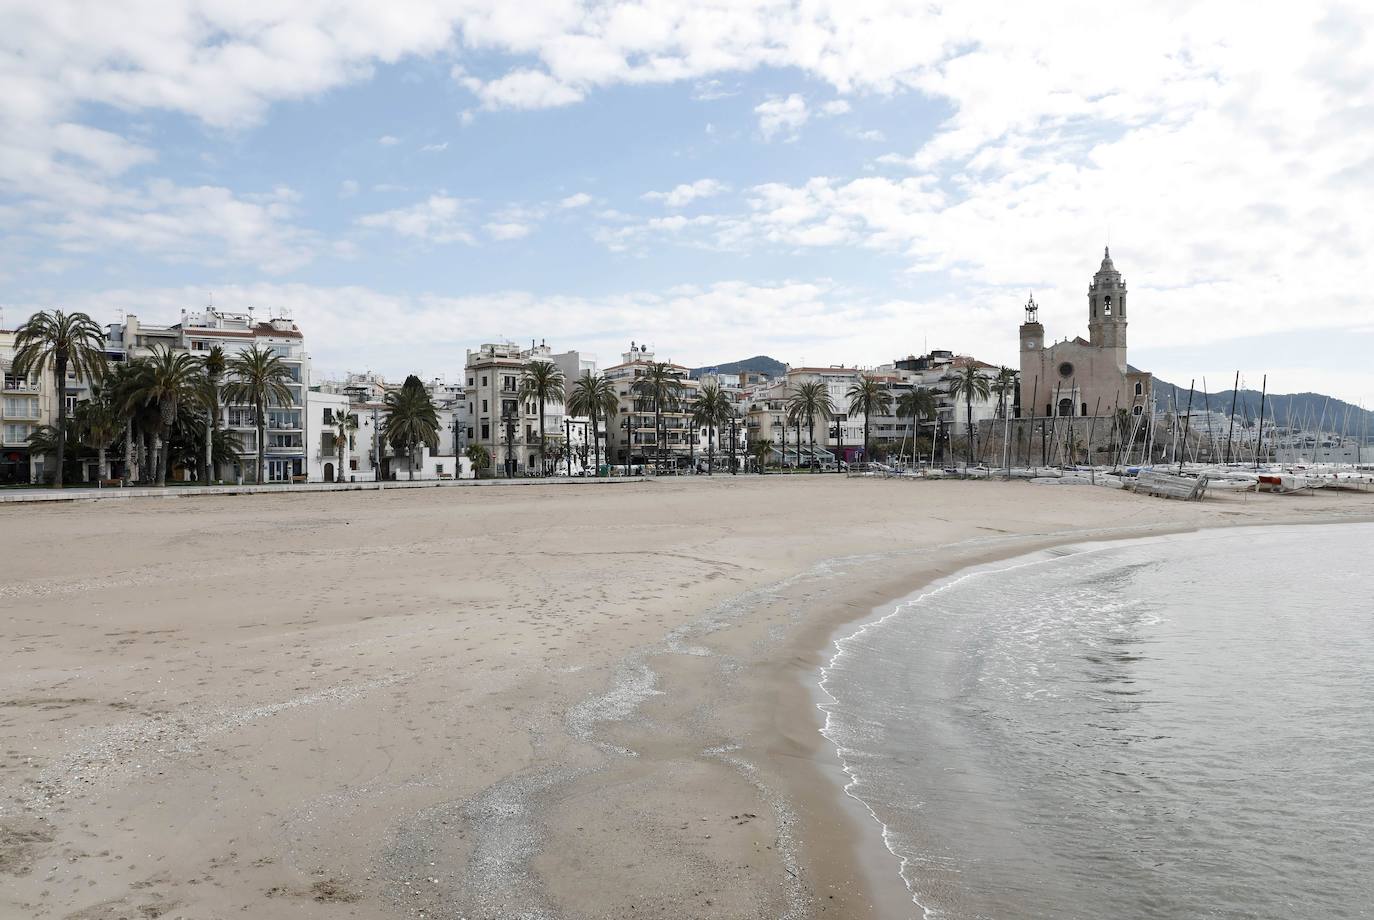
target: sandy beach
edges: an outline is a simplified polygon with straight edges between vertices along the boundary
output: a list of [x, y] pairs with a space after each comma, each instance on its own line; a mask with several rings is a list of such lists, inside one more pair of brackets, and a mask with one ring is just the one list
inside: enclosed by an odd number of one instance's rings
[[355, 918], [900, 917], [911, 913], [874, 827], [840, 791], [838, 761], [824, 739], [810, 692], [834, 631], [959, 568], [1066, 542], [1265, 522], [1315, 522], [1374, 518], [1374, 494], [1232, 495], [1189, 505], [1100, 489], [989, 482], [901, 482], [802, 476], [712, 477], [582, 488], [497, 488], [180, 498], [1, 507], [4, 768], [0, 776], [0, 918]]

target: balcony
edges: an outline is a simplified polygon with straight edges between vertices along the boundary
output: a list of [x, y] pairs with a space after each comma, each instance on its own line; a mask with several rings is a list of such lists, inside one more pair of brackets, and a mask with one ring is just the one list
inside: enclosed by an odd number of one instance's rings
[[11, 393], [39, 393], [41, 386], [38, 381], [5, 373], [3, 377], [3, 381], [0, 385], [4, 392]]

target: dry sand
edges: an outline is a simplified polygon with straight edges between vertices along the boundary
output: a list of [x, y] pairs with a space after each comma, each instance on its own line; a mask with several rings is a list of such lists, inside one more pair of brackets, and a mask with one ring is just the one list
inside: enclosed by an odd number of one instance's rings
[[868, 823], [839, 792], [836, 755], [826, 747], [810, 691], [834, 629], [963, 566], [1062, 542], [1273, 520], [1321, 521], [1374, 514], [1374, 495], [1234, 496], [1189, 506], [1099, 489], [977, 482], [904, 482], [802, 477], [716, 477], [591, 488], [456, 489], [109, 501], [93, 504], [0, 507], [2, 674], [0, 689], [0, 917], [104, 918], [880, 917], [909, 914], [891, 861]]

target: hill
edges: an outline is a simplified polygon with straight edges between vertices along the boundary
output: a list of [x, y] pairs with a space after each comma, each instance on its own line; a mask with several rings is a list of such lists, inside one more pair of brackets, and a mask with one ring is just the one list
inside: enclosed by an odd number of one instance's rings
[[[1328, 432], [1345, 433], [1352, 437], [1374, 435], [1374, 412], [1323, 394], [1308, 392], [1293, 394], [1268, 393], [1264, 398], [1264, 416], [1285, 427], [1291, 422], [1293, 426], [1313, 430], [1320, 428]], [[1237, 421], [1258, 419], [1261, 406], [1261, 392], [1253, 389], [1242, 389], [1235, 393], [1235, 410]], [[1193, 394], [1193, 410], [1207, 406], [1224, 414], [1230, 414], [1234, 390], [1229, 389], [1210, 393], [1205, 397], [1198, 388]], [[1189, 389], [1156, 379], [1155, 387], [1159, 408], [1164, 410], [1171, 396], [1177, 406], [1187, 407], [1189, 397]]]
[[694, 368], [689, 371], [690, 378], [698, 378], [705, 373], [717, 373], [728, 374], [752, 371], [767, 374], [771, 376], [781, 376], [787, 369], [787, 365], [768, 356], [760, 355], [745, 359], [716, 365]]

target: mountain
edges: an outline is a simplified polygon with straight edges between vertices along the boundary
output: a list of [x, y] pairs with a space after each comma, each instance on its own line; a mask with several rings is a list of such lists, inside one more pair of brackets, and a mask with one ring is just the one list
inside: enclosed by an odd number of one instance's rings
[[774, 377], [782, 375], [787, 369], [787, 365], [770, 357], [759, 355], [749, 358], [717, 365], [694, 368], [689, 371], [689, 376], [695, 379], [706, 373], [720, 373], [724, 374], [737, 373], [749, 371], [767, 374]]
[[[1326, 395], [1308, 392], [1295, 394], [1268, 393], [1264, 398], [1264, 417], [1284, 427], [1291, 422], [1293, 427], [1347, 434], [1355, 438], [1374, 434], [1374, 412]], [[1192, 406], [1196, 410], [1205, 407], [1229, 415], [1232, 405], [1233, 389], [1209, 393], [1205, 398], [1201, 389], [1194, 389]], [[1242, 389], [1236, 394], [1235, 411], [1237, 420], [1256, 420], [1262, 407], [1260, 390]], [[1155, 388], [1159, 409], [1165, 409], [1171, 396], [1175, 405], [1186, 408], [1189, 400], [1189, 389], [1156, 379]]]

